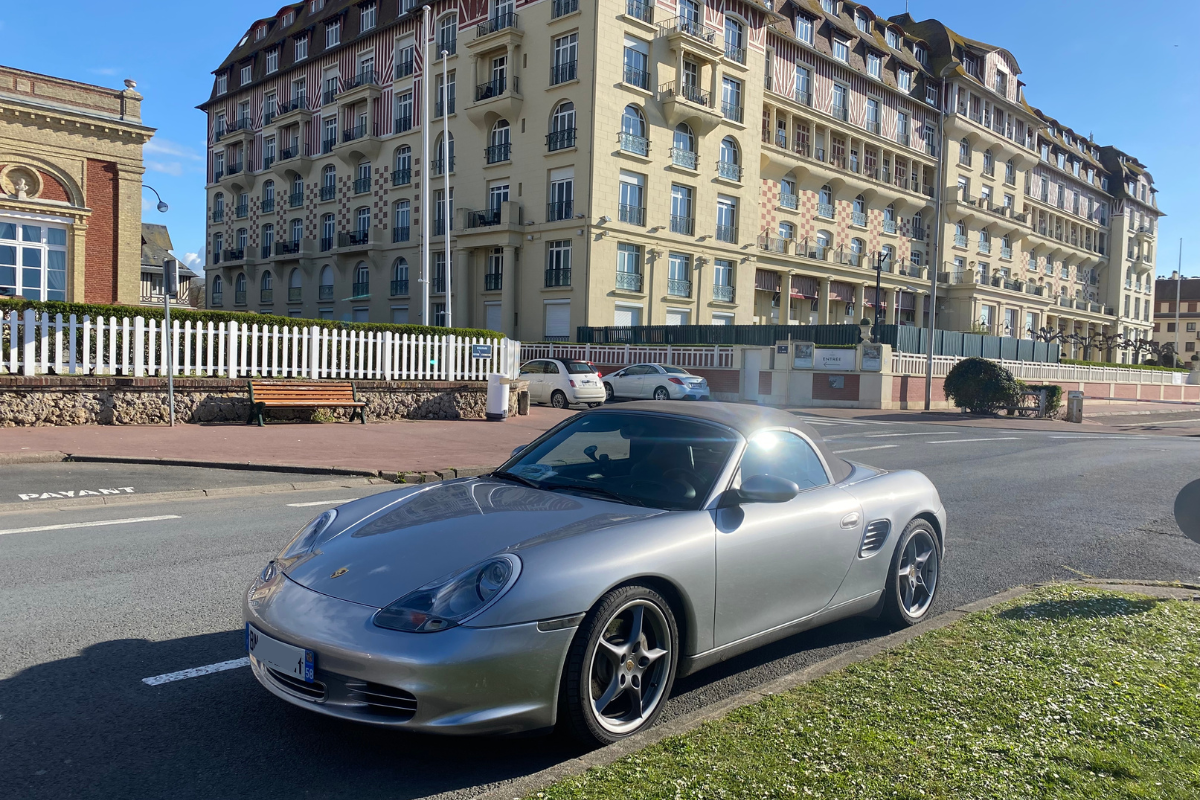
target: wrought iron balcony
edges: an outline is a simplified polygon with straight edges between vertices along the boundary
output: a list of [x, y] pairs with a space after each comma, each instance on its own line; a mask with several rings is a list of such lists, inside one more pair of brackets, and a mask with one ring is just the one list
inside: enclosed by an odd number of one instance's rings
[[409, 58], [397, 61], [394, 70], [395, 78], [398, 79], [412, 75], [414, 72], [414, 57]]
[[620, 222], [637, 225], [644, 225], [645, 213], [645, 207], [624, 204], [620, 204], [618, 208], [618, 218]]
[[491, 164], [499, 163], [509, 161], [511, 157], [511, 142], [507, 142], [499, 144], [492, 145], [485, 148], [485, 153], [486, 163]]
[[288, 302], [293, 303], [302, 302], [302, 287], [288, 287]]
[[325, 138], [322, 140], [321, 149], [322, 154], [329, 154], [337, 144], [336, 136], [332, 138]]
[[[439, 157], [431, 160], [431, 168], [432, 174], [439, 176], [445, 174], [445, 161], [443, 157]], [[453, 155], [449, 158], [449, 169], [450, 173], [454, 173], [455, 163], [455, 159]]]
[[356, 178], [353, 184], [354, 194], [360, 194], [369, 192], [371, 187], [371, 178], [368, 177], [364, 178]]
[[716, 240], [729, 243], [737, 243], [738, 239], [738, 232], [736, 226], [726, 225], [716, 225]]
[[261, 246], [260, 250], [261, 258], [263, 259], [267, 259], [271, 257], [273, 248], [271, 244], [268, 243]]
[[729, 102], [722, 102], [722, 114], [725, 119], [739, 123], [743, 122], [743, 107]]
[[372, 68], [362, 70], [345, 83], [342, 89], [343, 93], [362, 86], [373, 85], [379, 85], [379, 80], [376, 71]]
[[798, 208], [798, 196], [794, 194], [784, 193], [780, 195], [780, 206], [794, 210]]
[[352, 298], [364, 298], [370, 296], [370, 290], [369, 281], [364, 282], [354, 282], [352, 285]]
[[230, 164], [225, 171], [226, 176], [232, 176], [241, 173], [243, 169], [243, 162], [239, 160], [239, 161]]
[[743, 172], [743, 168], [739, 165], [731, 162], [723, 161], [717, 161], [717, 172], [719, 177], [734, 181], [741, 181]]
[[[502, 76], [476, 86], [475, 99], [477, 102], [502, 95], [507, 91], [509, 85], [507, 76]], [[511, 79], [511, 87], [513, 92], [519, 92], [519, 83], [517, 77], [514, 75]]]
[[671, 215], [669, 229], [672, 233], [676, 233], [689, 236], [694, 235], [694, 218], [686, 216]]
[[647, 138], [628, 133], [622, 132], [619, 135], [619, 140], [620, 150], [642, 156], [647, 156], [649, 147]]
[[235, 206], [235, 217], [238, 219], [244, 219], [248, 217], [248, 204], [242, 203]]
[[503, 283], [503, 274], [500, 272], [489, 272], [484, 275], [484, 291], [498, 291], [502, 289]]
[[361, 123], [343, 132], [343, 142], [352, 142], [366, 137], [367, 133], [367, 127], [366, 123]]
[[694, 170], [697, 168], [697, 153], [693, 151], [680, 148], [672, 148], [670, 151], [671, 160], [673, 165]]
[[517, 27], [518, 21], [518, 15], [514, 12], [509, 11], [495, 14], [478, 25], [476, 29], [476, 38], [480, 38], [509, 28], [513, 28]]
[[405, 296], [409, 294], [409, 280], [405, 279], [400, 280], [392, 280], [390, 283], [390, 296]]
[[324, 185], [320, 187], [319, 198], [322, 201], [326, 201], [334, 199], [336, 192], [336, 185]]
[[392, 239], [393, 243], [397, 243], [409, 241], [410, 235], [410, 227], [406, 225], [393, 227], [393, 232]]
[[683, 16], [679, 16], [658, 25], [661, 35], [666, 35], [678, 32], [714, 45], [716, 37], [716, 31], [705, 26], [702, 22]]
[[557, 130], [547, 134], [546, 139], [548, 151], [552, 152], [573, 147], [575, 146], [577, 129], [574, 127]]
[[725, 57], [730, 60], [740, 64], [746, 64], [746, 52], [745, 48], [736, 47], [726, 43], [725, 48]]
[[668, 295], [679, 297], [691, 297], [691, 287], [692, 283], [690, 280], [676, 279], [669, 279], [667, 282]]
[[552, 18], [557, 18], [574, 12], [578, 10], [578, 0], [554, 0], [552, 4]]
[[290, 193], [289, 196], [289, 206], [293, 208], [301, 207], [303, 204], [303, 191]]
[[883, 230], [885, 233], [894, 234], [896, 233], [897, 228], [895, 220], [889, 220], [885, 219], [882, 223]]
[[236, 289], [234, 293], [235, 297], [235, 305], [246, 305], [247, 299], [247, 292], [243, 290], [238, 291]]
[[439, 37], [435, 47], [435, 51], [440, 58], [440, 53], [444, 51], [451, 55], [456, 55], [457, 38], [456, 37]]
[[322, 95], [322, 105], [327, 106], [334, 103], [339, 90], [332, 88], [323, 90]]
[[964, 234], [955, 234], [954, 238], [954, 242], [955, 246], [960, 247], [967, 248], [967, 236]]
[[225, 173], [224, 168], [214, 168], [213, 175], [213, 183], [218, 182], [224, 177]]
[[321, 236], [319, 245], [321, 252], [326, 252], [332, 250], [334, 241], [333, 236]]
[[396, 117], [394, 121], [394, 132], [401, 133], [411, 130], [413, 126], [413, 119], [412, 114]]
[[212, 216], [212, 222], [217, 223], [223, 222], [225, 218], [224, 208], [218, 208], [213, 211]]
[[848, 121], [848, 106], [842, 105], [836, 105], [831, 107], [831, 115], [835, 118], [844, 121]]
[[223, 303], [223, 292], [212, 292], [210, 304], [213, 307], [222, 307]]
[[638, 0], [626, 0], [626, 15], [640, 21], [653, 24], [653, 4], [641, 2]]
[[392, 175], [392, 182], [393, 186], [399, 186], [411, 183], [411, 168], [404, 168], [393, 170]]
[[575, 80], [577, 79], [577, 60], [570, 61], [553, 65], [551, 69], [550, 81], [550, 85], [555, 85]]
[[269, 304], [273, 303], [273, 289], [260, 289], [260, 303], [265, 304]]
[[641, 273], [631, 272], [617, 272], [615, 287], [620, 290], [639, 292], [642, 290], [642, 277]]
[[334, 295], [334, 289], [333, 285], [327, 284], [323, 284], [318, 287], [318, 299], [321, 301], [325, 301], [332, 300]]
[[807, 106], [812, 106], [812, 95], [810, 91], [797, 88], [794, 95], [796, 103]]
[[650, 83], [650, 73], [646, 70], [634, 67], [626, 64], [623, 71], [623, 82], [637, 87], [644, 90], [648, 90]]
[[571, 284], [571, 267], [564, 268], [550, 268], [545, 270], [545, 287], [569, 287]]
[[441, 97], [441, 91], [437, 91], [437, 98], [435, 102], [435, 118], [439, 118], [446, 115], [446, 113], [455, 114], [456, 94], [453, 84], [448, 93], [448, 101], [444, 103]]
[[571, 219], [573, 216], [573, 200], [562, 200], [564, 201], [550, 202], [547, 206], [547, 222]]
[[818, 216], [831, 219], [834, 217], [834, 206], [830, 203], [825, 203], [819, 202], [817, 206], [817, 212]]
[[734, 287], [729, 285], [713, 285], [713, 299], [722, 302], [733, 302], [735, 294]]
[[867, 215], [863, 212], [852, 212], [852, 225], [863, 227], [865, 227], [867, 223]]

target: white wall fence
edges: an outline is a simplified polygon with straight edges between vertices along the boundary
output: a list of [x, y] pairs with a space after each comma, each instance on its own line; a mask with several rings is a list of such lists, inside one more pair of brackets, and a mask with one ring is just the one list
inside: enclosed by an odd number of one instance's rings
[[[323, 378], [378, 380], [485, 380], [490, 372], [516, 377], [522, 344], [514, 341], [464, 337], [400, 334], [388, 331], [331, 330], [315, 326], [263, 325], [232, 322], [206, 323], [172, 320], [170, 336], [160, 321], [135, 318], [54, 316], [29, 310], [0, 317], [0, 366], [12, 375], [81, 375], [142, 377], [167, 376], [166, 355], [170, 347], [176, 376], [204, 377]], [[491, 358], [473, 358], [472, 345], [493, 345]]]
[[[1133, 383], [1138, 384], [1181, 385], [1186, 383], [1187, 373], [1158, 370], [1117, 368], [1002, 360], [995, 361], [1010, 371], [1015, 377], [1026, 381], [1055, 382]], [[892, 374], [924, 377], [926, 373], [927, 356], [919, 354], [893, 353]], [[933, 361], [933, 377], [945, 377], [953, 366], [963, 359], [956, 356], [934, 356]]]
[[734, 368], [734, 346], [617, 345], [573, 344], [561, 343], [537, 343], [521, 345], [521, 362], [537, 358], [562, 358], [592, 362], [603, 365], [627, 365], [639, 363], [660, 363], [686, 368], [704, 368], [725, 369]]

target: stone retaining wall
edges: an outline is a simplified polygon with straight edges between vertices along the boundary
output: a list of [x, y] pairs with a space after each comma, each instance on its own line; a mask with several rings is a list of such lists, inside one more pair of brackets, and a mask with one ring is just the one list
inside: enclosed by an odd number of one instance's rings
[[[0, 427], [39, 426], [167, 424], [169, 413], [165, 379], [106, 377], [37, 377], [0, 376]], [[403, 419], [422, 420], [479, 419], [485, 416], [487, 386], [482, 382], [354, 381], [360, 400], [367, 403], [367, 423]], [[251, 405], [246, 380], [188, 378], [175, 380], [176, 420], [187, 423], [245, 422]], [[315, 421], [346, 420], [350, 409], [322, 409], [318, 410], [268, 410], [266, 420]], [[518, 414], [518, 391], [510, 392], [509, 415]]]

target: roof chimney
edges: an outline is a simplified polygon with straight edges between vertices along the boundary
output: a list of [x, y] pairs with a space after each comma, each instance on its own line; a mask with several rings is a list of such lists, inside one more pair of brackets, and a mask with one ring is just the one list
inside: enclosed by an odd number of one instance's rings
[[1177, 280], [1179, 279], [1179, 275], [1178, 271], [1172, 271], [1171, 278], [1171, 280]]

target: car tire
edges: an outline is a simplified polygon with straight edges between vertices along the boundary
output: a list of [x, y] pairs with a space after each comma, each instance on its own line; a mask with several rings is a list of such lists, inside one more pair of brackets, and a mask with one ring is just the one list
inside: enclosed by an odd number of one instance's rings
[[653, 400], [670, 400], [670, 394], [666, 387], [659, 386], [653, 391]]
[[611, 383], [604, 383], [605, 390], [606, 396], [606, 401], [610, 401], [614, 400], [615, 396], [615, 392]]
[[550, 404], [555, 408], [562, 409], [568, 408], [569, 404], [565, 393], [560, 390], [555, 390], [552, 395]]
[[[604, 746], [628, 737], [653, 725], [669, 697], [677, 669], [679, 640], [678, 628], [669, 603], [654, 590], [642, 585], [627, 585], [612, 590], [602, 597], [578, 629], [568, 653], [559, 699], [559, 722], [575, 737], [589, 746]], [[634, 624], [639, 625], [640, 634], [630, 639], [629, 634]], [[598, 712], [597, 703], [604, 703]]]
[[588, 403], [589, 408], [597, 408], [603, 405], [604, 404], [599, 402], [595, 402], [593, 403]]
[[936, 534], [928, 521], [918, 517], [907, 525], [897, 542], [884, 591], [881, 618], [894, 628], [911, 627], [926, 618], [936, 596], [940, 583], [940, 551]]

